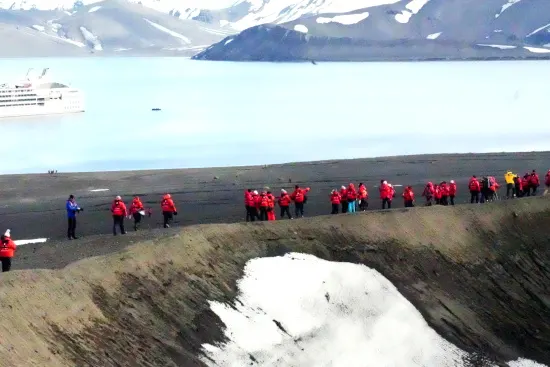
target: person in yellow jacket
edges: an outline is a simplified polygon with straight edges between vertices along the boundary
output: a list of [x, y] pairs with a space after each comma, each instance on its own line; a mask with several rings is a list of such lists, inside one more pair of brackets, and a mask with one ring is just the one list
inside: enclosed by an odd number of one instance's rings
[[506, 184], [507, 191], [506, 192], [507, 199], [509, 199], [515, 197], [515, 189], [514, 180], [515, 174], [508, 170], [504, 176]]

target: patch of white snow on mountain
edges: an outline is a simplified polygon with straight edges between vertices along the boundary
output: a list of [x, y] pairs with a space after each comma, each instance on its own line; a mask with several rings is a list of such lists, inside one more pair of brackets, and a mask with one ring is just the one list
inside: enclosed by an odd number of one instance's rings
[[94, 50], [98, 51], [102, 51], [104, 49], [103, 48], [100, 41], [97, 36], [96, 36], [86, 28], [81, 26], [80, 28], [79, 28], [85, 40], [91, 44], [92, 44]]
[[395, 15], [395, 19], [400, 23], [408, 23], [408, 22], [412, 16], [413, 15], [418, 13], [430, 0], [411, 0], [405, 7], [409, 10], [405, 10], [400, 13]]
[[102, 6], [93, 6], [95, 7], [90, 8], [88, 12], [91, 13], [95, 12], [102, 8]]
[[442, 33], [443, 32], [440, 32], [436, 33], [430, 34], [425, 38], [432, 40], [434, 40], [438, 38]]
[[510, 367], [549, 367], [547, 366], [530, 360], [522, 359], [521, 358], [515, 361], [507, 362]]
[[260, 258], [251, 260], [246, 264], [243, 277], [238, 281], [239, 297], [233, 306], [217, 302], [210, 302], [210, 307], [220, 318], [225, 325], [224, 333], [228, 342], [217, 346], [206, 344], [202, 346], [206, 356], [202, 359], [207, 366], [246, 366], [253, 357], [259, 366], [315, 366], [378, 367], [382, 366], [407, 367], [414, 365], [446, 367], [460, 366], [462, 358], [466, 353], [439, 336], [427, 323], [411, 303], [401, 295], [394, 285], [377, 271], [362, 265], [324, 261], [312, 255], [292, 253], [282, 257]]
[[477, 46], [488, 47], [496, 48], [501, 49], [514, 49], [518, 47], [516, 46], [510, 45], [506, 45], [490, 44], [477, 44]]
[[43, 32], [45, 31], [45, 27], [40, 25], [33, 25], [32, 28], [38, 31]]
[[526, 46], [523, 48], [533, 53], [550, 53], [550, 49], [545, 48], [529, 47]]
[[219, 22], [219, 26], [222, 27], [224, 27], [230, 25], [230, 22], [226, 20], [220, 20]]
[[534, 31], [530, 33], [525, 37], [529, 37], [543, 30], [548, 28], [549, 26], [550, 28], [550, 23], [548, 24], [547, 24], [534, 30]]
[[294, 26], [294, 30], [301, 33], [308, 33], [308, 28], [306, 26], [299, 24], [298, 24]]
[[395, 3], [401, 0], [373, 0], [353, 1], [331, 0], [280, 0], [267, 2], [261, 1], [240, 0], [235, 5], [246, 3], [251, 5], [251, 11], [245, 16], [233, 24], [234, 29], [242, 30], [259, 24], [272, 23], [278, 24], [293, 21], [305, 15], [336, 14], [343, 14], [376, 6]]
[[339, 23], [345, 25], [350, 25], [359, 23], [365, 19], [369, 16], [369, 12], [363, 12], [365, 13], [352, 14], [335, 16], [330, 18], [322, 17], [317, 18], [315, 22], [323, 24], [332, 22]]
[[230, 43], [235, 39], [232, 38], [230, 39], [228, 39], [224, 44], [224, 46], [228, 45]]
[[507, 9], [515, 4], [520, 2], [522, 0], [508, 0], [503, 6], [502, 4], [501, 11], [497, 14], [495, 14], [495, 18], [497, 18]]
[[191, 43], [190, 39], [186, 37], [185, 36], [171, 30], [151, 21], [145, 18], [142, 18], [149, 24], [157, 29], [174, 37], [182, 40], [186, 43]]
[[199, 26], [199, 30], [200, 29], [208, 33], [216, 35], [226, 36], [230, 35], [235, 34], [235, 32], [227, 30], [214, 29], [206, 27]]

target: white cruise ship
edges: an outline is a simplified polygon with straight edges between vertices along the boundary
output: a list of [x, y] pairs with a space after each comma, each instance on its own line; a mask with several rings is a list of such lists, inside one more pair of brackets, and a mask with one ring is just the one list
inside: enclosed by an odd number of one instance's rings
[[34, 69], [29, 69], [26, 78], [22, 81], [10, 84], [0, 84], [0, 118], [41, 115], [59, 114], [84, 112], [84, 104], [82, 92], [77, 89], [71, 88], [66, 85], [48, 80], [47, 74], [49, 69], [45, 68], [40, 76], [32, 77], [30, 72]]

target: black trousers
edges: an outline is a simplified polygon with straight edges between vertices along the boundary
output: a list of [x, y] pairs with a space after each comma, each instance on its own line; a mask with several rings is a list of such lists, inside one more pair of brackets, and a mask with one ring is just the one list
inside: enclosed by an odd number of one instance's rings
[[68, 220], [68, 225], [67, 236], [69, 239], [72, 238], [76, 238], [75, 232], [76, 228], [76, 217], [73, 218], [69, 217]]
[[455, 204], [455, 200], [454, 202], [455, 196], [456, 195], [451, 195], [449, 196], [450, 200], [450, 204], [454, 206]]
[[339, 204], [332, 204], [332, 209], [331, 214], [338, 214], [339, 212], [339, 206], [340, 208]]
[[342, 213], [347, 213], [348, 207], [348, 201], [346, 200], [342, 200], [341, 203], [342, 209]]
[[387, 203], [387, 208], [390, 209], [391, 209], [391, 200], [387, 198], [386, 198], [382, 200], [382, 209], [386, 209], [386, 205]]
[[267, 221], [267, 207], [260, 207], [260, 221]]
[[366, 199], [361, 199], [361, 201], [359, 205], [359, 210], [364, 211], [366, 211], [368, 207], [368, 203]]
[[304, 215], [304, 203], [295, 203], [295, 213], [297, 218], [299, 217], [303, 217]]
[[470, 191], [471, 197], [470, 203], [479, 203], [480, 197], [480, 192], [478, 191]]
[[448, 196], [442, 196], [441, 201], [440, 199], [440, 204], [444, 206], [447, 206], [448, 204]]
[[164, 228], [168, 228], [169, 226], [169, 222], [171, 222], [173, 218], [173, 214], [174, 213], [170, 212], [163, 211], [163, 226]]
[[252, 221], [251, 216], [252, 216], [251, 213], [250, 207], [247, 205], [245, 205], [246, 215], [246, 222]]
[[509, 183], [506, 185], [507, 189], [506, 194], [507, 198], [512, 198], [515, 193], [515, 188], [513, 183]]
[[533, 196], [536, 196], [537, 192], [538, 186], [532, 186], [531, 189], [532, 187], [532, 191], [531, 195]]
[[405, 200], [405, 204], [404, 202], [406, 208], [409, 208], [414, 207], [413, 201], [411, 200]]
[[134, 223], [134, 230], [138, 231], [137, 230], [138, 226], [139, 228], [139, 223], [140, 223], [142, 218], [141, 214], [138, 213], [134, 213], [133, 215]]
[[292, 219], [289, 206], [281, 206], [280, 209], [281, 209], [280, 216], [282, 218], [284, 218], [285, 214], [287, 215], [288, 219]]
[[113, 234], [115, 235], [117, 234], [116, 227], [119, 226], [121, 234], [125, 234], [124, 225], [124, 216], [122, 215], [113, 215]]
[[2, 264], [2, 272], [6, 272], [10, 271], [11, 267], [11, 258], [7, 257], [0, 257], [0, 260]]
[[516, 197], [523, 197], [523, 191], [521, 190], [520, 189], [519, 185], [515, 185], [515, 191]]

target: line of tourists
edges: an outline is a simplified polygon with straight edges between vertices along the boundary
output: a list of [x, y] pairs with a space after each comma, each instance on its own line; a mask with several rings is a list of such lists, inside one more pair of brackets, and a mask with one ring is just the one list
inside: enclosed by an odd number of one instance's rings
[[[517, 174], [515, 174], [511, 171], [509, 171], [504, 175], [506, 183], [507, 191], [506, 195], [508, 199], [509, 198], [531, 196], [535, 196], [540, 186], [540, 180], [539, 175], [535, 172], [537, 171], [533, 169], [531, 173], [526, 173], [521, 177]], [[546, 188], [542, 195], [546, 195], [550, 186], [550, 170], [546, 173], [545, 180], [545, 184]]]
[[253, 222], [257, 220], [262, 221], [272, 221], [276, 219], [275, 212], [275, 202], [280, 206], [280, 218], [288, 217], [288, 219], [293, 219], [290, 210], [290, 206], [293, 201], [295, 208], [295, 217], [299, 218], [304, 216], [304, 207], [307, 202], [310, 188], [302, 188], [296, 184], [294, 191], [290, 195], [285, 189], [281, 189], [280, 195], [276, 197], [267, 189], [260, 193], [256, 190], [250, 189], [245, 190], [244, 198], [247, 222]]
[[[113, 220], [113, 225], [112, 227], [113, 235], [117, 236], [117, 228], [119, 228], [121, 234], [126, 234], [124, 223], [125, 218], [133, 219], [133, 225], [134, 231], [138, 230], [143, 217], [147, 216], [152, 217], [152, 208], [146, 209], [138, 196], [133, 197], [129, 210], [120, 196], [116, 196], [111, 205], [110, 210]], [[76, 220], [77, 214], [85, 210], [76, 203], [75, 196], [71, 194], [66, 203], [66, 208], [68, 220], [68, 225], [67, 236], [69, 240], [77, 239], [76, 234]], [[178, 214], [175, 204], [170, 194], [164, 194], [160, 203], [163, 219], [163, 228], [169, 228], [174, 216]]]

